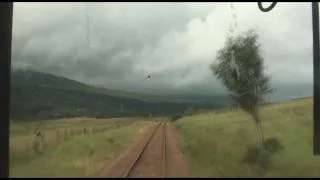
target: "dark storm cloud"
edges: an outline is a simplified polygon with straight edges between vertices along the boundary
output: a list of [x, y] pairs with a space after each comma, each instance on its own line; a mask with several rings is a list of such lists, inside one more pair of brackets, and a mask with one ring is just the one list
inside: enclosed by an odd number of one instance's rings
[[[80, 3], [15, 3], [14, 13], [13, 46], [13, 68], [25, 67], [69, 77], [88, 83], [113, 88], [118, 88], [135, 91], [166, 93], [166, 92], [197, 93], [203, 94], [218, 93], [225, 91], [221, 85], [212, 75], [208, 66], [214, 61], [217, 50], [223, 46], [225, 35], [232, 20], [229, 3], [90, 3], [86, 4]], [[311, 83], [312, 75], [311, 17], [309, 5], [304, 3], [280, 3], [271, 13], [260, 13], [255, 3], [235, 3], [238, 25], [237, 34], [250, 28], [255, 28], [260, 36], [260, 40], [268, 72], [273, 78], [273, 83], [278, 89], [287, 91], [282, 85], [291, 86]], [[152, 75], [150, 82], [145, 79], [146, 75]], [[89, 12], [89, 25], [86, 20], [86, 12]], [[89, 31], [89, 42], [87, 36]]]

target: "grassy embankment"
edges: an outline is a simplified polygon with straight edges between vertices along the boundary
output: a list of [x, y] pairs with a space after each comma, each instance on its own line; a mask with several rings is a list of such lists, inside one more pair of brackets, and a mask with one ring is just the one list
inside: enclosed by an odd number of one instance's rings
[[269, 156], [269, 164], [262, 168], [262, 167], [244, 160], [253, 155], [248, 152], [249, 147], [253, 147], [256, 142], [256, 137], [255, 124], [249, 115], [240, 110], [223, 110], [186, 117], [176, 121], [175, 125], [180, 135], [181, 146], [188, 160], [192, 170], [192, 176], [238, 177], [246, 177], [250, 176], [261, 177], [276, 177], [311, 177], [320, 176], [320, 158], [313, 155], [313, 147], [312, 140], [313, 136], [312, 107], [312, 99], [299, 99], [277, 104], [272, 104], [264, 106], [261, 111], [262, 122], [265, 138], [270, 140], [276, 150], [277, 142], [281, 143], [277, 150]]
[[[126, 149], [140, 129], [152, 122], [144, 120], [102, 119], [76, 118], [72, 119], [65, 119], [50, 121], [21, 123], [23, 122], [11, 122], [10, 131], [10, 177], [87, 177], [98, 176], [101, 169], [105, 166], [113, 159], [117, 157], [122, 151]], [[45, 135], [45, 144], [46, 148], [40, 153], [34, 153], [33, 144], [35, 138], [34, 131], [38, 127]], [[85, 127], [88, 133], [82, 132]], [[67, 136], [64, 132], [67, 131]]]

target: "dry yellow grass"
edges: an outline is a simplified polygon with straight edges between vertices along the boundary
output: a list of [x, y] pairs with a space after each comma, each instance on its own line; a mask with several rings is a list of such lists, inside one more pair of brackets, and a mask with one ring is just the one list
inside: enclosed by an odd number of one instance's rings
[[[138, 130], [151, 122], [142, 119], [138, 120], [124, 119], [101, 119], [79, 118], [66, 119], [38, 122], [23, 123], [17, 122], [12, 122], [10, 126], [10, 177], [54, 177], [75, 176], [79, 177], [86, 176], [95, 176], [104, 163], [118, 155], [131, 142], [132, 138]], [[33, 150], [32, 146], [35, 138], [34, 132], [35, 128], [40, 129], [45, 135], [46, 148], [42, 154], [36, 154]], [[69, 136], [68, 140], [64, 140], [64, 131], [67, 129]], [[72, 130], [79, 133], [73, 136], [69, 135]], [[83, 128], [87, 128], [88, 134], [83, 135]], [[56, 135], [58, 130], [61, 135]]]
[[175, 125], [180, 135], [183, 150], [188, 159], [193, 171], [193, 176], [234, 177], [320, 177], [320, 158], [313, 155], [312, 148], [313, 146], [312, 141], [313, 135], [312, 124], [312, 99], [308, 98], [304, 99], [298, 99], [277, 104], [264, 105], [261, 110], [262, 125], [266, 138], [276, 138], [282, 145], [284, 150], [276, 153], [271, 157], [270, 164], [267, 168], [262, 171], [258, 167], [242, 162], [247, 152], [248, 146], [256, 143], [256, 136], [255, 125], [251, 117], [247, 114], [239, 109], [231, 111], [214, 111], [207, 113], [186, 117], [177, 121]]

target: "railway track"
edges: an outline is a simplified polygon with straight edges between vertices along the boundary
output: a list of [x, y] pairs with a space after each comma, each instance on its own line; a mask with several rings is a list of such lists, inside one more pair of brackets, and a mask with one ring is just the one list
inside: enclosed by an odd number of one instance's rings
[[[153, 167], [154, 169], [155, 170], [162, 170], [157, 173], [155, 173], [151, 176], [164, 177], [166, 177], [166, 162], [167, 160], [166, 155], [167, 157], [166, 151], [167, 147], [166, 146], [166, 124], [163, 122], [159, 122], [154, 128], [149, 135], [148, 139], [147, 140], [140, 151], [138, 153], [127, 169], [123, 172], [123, 176], [124, 178], [141, 176], [144, 172], [139, 172], [139, 168], [141, 169], [152, 168], [151, 164], [157, 164]], [[153, 161], [153, 163], [150, 163], [150, 161]], [[151, 154], [151, 152], [153, 153], [155, 154]]]

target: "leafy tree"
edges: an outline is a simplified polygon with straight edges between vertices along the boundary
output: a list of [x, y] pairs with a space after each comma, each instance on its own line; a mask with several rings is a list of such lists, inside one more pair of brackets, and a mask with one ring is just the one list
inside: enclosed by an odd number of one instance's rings
[[255, 123], [257, 132], [258, 144], [258, 148], [260, 152], [264, 150], [263, 144], [264, 138], [261, 126], [261, 120], [259, 114], [259, 106], [265, 102], [265, 96], [274, 90], [270, 87], [270, 80], [271, 78], [264, 73], [263, 57], [260, 54], [260, 46], [258, 42], [258, 36], [254, 30], [250, 30], [242, 34], [235, 37], [228, 36], [224, 47], [219, 50], [216, 57], [216, 61], [210, 66], [213, 73], [222, 83], [227, 89], [232, 100], [240, 107], [251, 115]]

